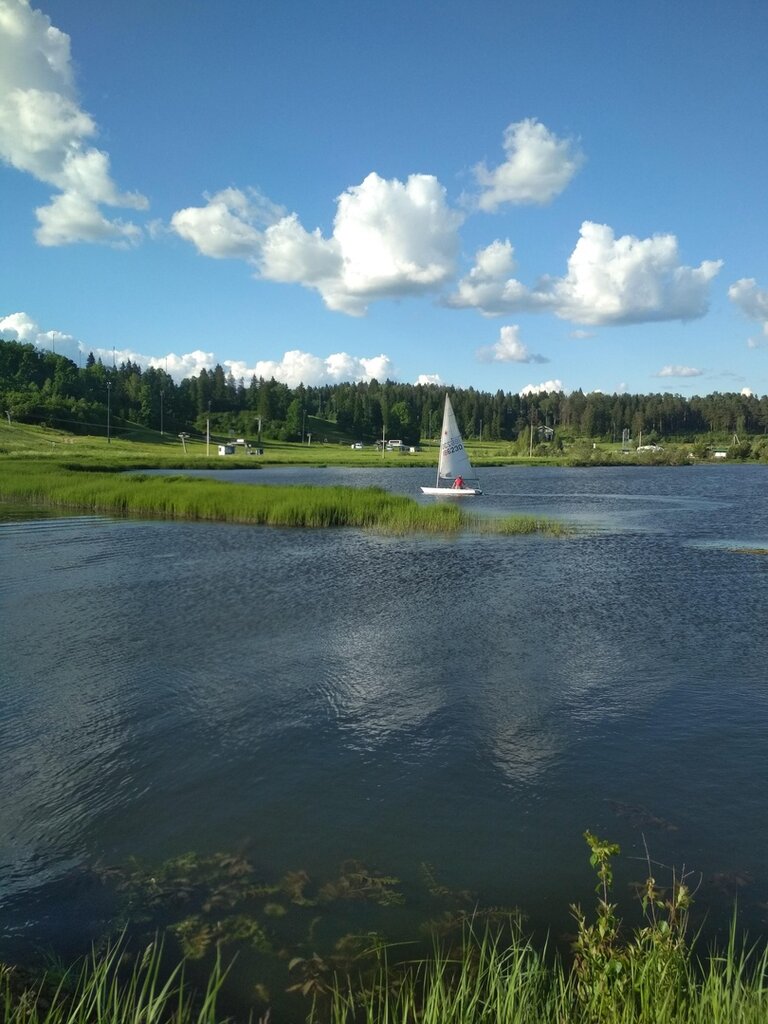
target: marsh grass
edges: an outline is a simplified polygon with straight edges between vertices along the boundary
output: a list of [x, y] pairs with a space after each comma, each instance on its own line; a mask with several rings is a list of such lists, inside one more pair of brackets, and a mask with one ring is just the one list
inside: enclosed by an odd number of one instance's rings
[[544, 532], [560, 535], [568, 532], [562, 525], [530, 517], [509, 517], [495, 520], [482, 519], [450, 504], [420, 505], [408, 497], [392, 494], [379, 488], [362, 488], [239, 484], [174, 474], [166, 476], [109, 472], [103, 468], [56, 460], [15, 459], [4, 460], [0, 482], [0, 497], [6, 500], [99, 513], [288, 527], [362, 527], [400, 534], [418, 532], [450, 534], [465, 530], [502, 534]]
[[169, 969], [164, 966], [162, 945], [150, 944], [137, 959], [130, 960], [123, 942], [119, 941], [100, 953], [95, 951], [60, 977], [43, 976], [36, 984], [20, 978], [16, 969], [0, 966], [0, 1024], [212, 1024], [221, 1018], [217, 1010], [217, 1000], [226, 975], [218, 960], [209, 975], [206, 987], [200, 992], [195, 992], [186, 984], [183, 962]]
[[313, 1017], [334, 1024], [401, 1024], [408, 1021], [423, 1024], [764, 1024], [768, 1017], [768, 964], [765, 956], [738, 949], [734, 940], [722, 955], [712, 953], [700, 961], [687, 952], [680, 974], [672, 983], [666, 974], [667, 959], [651, 950], [636, 953], [626, 962], [625, 984], [610, 991], [594, 989], [590, 997], [579, 991], [575, 973], [561, 959], [536, 949], [521, 933], [510, 943], [500, 943], [494, 935], [468, 933], [461, 949], [451, 955], [439, 951], [430, 959], [393, 972], [384, 963], [374, 985], [364, 989], [348, 978], [334, 989], [329, 1012]]
[[[674, 876], [671, 888], [659, 888], [651, 874], [646, 881], [642, 901], [645, 923], [625, 932], [611, 900], [612, 860], [619, 848], [585, 832], [598, 881], [596, 906], [590, 915], [573, 906], [577, 932], [570, 956], [537, 945], [525, 934], [520, 914], [510, 914], [505, 923], [488, 924], [481, 914], [469, 917], [457, 939], [436, 933], [432, 953], [424, 959], [406, 959], [411, 945], [387, 946], [370, 933], [356, 937], [358, 954], [326, 981], [326, 965], [318, 953], [292, 959], [287, 969], [300, 968], [300, 978], [285, 991], [307, 997], [303, 1005], [272, 999], [255, 985], [253, 1000], [269, 1004], [261, 1020], [341, 1024], [763, 1024], [768, 1018], [768, 949], [738, 941], [735, 913], [726, 947], [699, 955], [697, 936], [689, 941], [686, 935], [691, 895], [683, 878]], [[0, 964], [0, 1024], [210, 1024], [223, 1019], [217, 1007], [226, 977], [219, 947], [197, 994], [185, 982], [185, 961], [169, 965], [159, 944], [151, 942], [142, 955], [128, 959], [125, 935], [69, 972], [56, 971], [35, 981]], [[292, 875], [296, 896], [303, 896], [306, 876]], [[257, 1011], [246, 1004], [235, 1019], [253, 1021]]]
[[[673, 984], [665, 975], [666, 959], [649, 950], [635, 953], [627, 962], [624, 984], [611, 990], [596, 990], [592, 999], [580, 992], [574, 972], [561, 958], [538, 949], [516, 927], [514, 938], [501, 941], [494, 933], [468, 931], [460, 948], [447, 951], [436, 948], [432, 957], [418, 962], [388, 964], [388, 950], [382, 949], [377, 973], [366, 979], [340, 976], [329, 994], [316, 997], [301, 1015], [284, 1016], [277, 1007], [263, 1019], [334, 1024], [764, 1024], [768, 1017], [768, 965], [765, 954], [738, 948], [734, 935], [726, 950], [698, 959], [689, 951]], [[121, 942], [95, 953], [61, 976], [23, 981], [12, 967], [0, 967], [0, 1021], [4, 1024], [215, 1024], [226, 1019], [218, 1004], [226, 974], [218, 958], [201, 988], [194, 991], [185, 978], [185, 962], [170, 967], [163, 962], [162, 949], [154, 944], [129, 961]], [[246, 1010], [235, 1019], [253, 1021], [256, 1013]]]

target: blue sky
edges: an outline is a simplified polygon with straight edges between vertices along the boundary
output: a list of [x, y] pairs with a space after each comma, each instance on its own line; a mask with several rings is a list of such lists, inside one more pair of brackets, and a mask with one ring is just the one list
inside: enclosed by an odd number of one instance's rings
[[292, 385], [379, 377], [513, 391], [535, 388], [702, 394], [717, 390], [768, 393], [768, 222], [765, 181], [768, 168], [768, 7], [762, 2], [535, 2], [303, 2], [52, 0], [39, 7], [22, 0], [0, 0], [0, 333], [82, 359], [87, 352], [163, 366], [179, 378], [219, 362], [238, 376], [272, 375]]

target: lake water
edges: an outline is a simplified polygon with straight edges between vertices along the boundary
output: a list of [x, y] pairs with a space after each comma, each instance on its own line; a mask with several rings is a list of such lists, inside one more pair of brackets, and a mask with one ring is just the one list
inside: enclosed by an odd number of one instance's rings
[[[477, 511], [548, 513], [578, 526], [573, 539], [389, 537], [355, 530], [311, 531], [86, 517], [34, 517], [6, 509], [0, 525], [0, 765], [0, 958], [22, 957], [43, 946], [76, 953], [106, 929], [117, 911], [110, 870], [136, 859], [148, 868], [188, 852], [241, 854], [264, 881], [301, 869], [313, 879], [333, 879], [349, 857], [401, 881], [407, 906], [383, 910], [394, 933], [435, 912], [434, 893], [419, 888], [426, 862], [442, 886], [469, 891], [475, 904], [521, 906], [534, 926], [567, 931], [570, 901], [591, 902], [592, 881], [582, 834], [586, 828], [622, 844], [617, 896], [624, 902], [629, 880], [645, 877], [644, 841], [657, 861], [689, 870], [710, 928], [722, 929], [737, 895], [745, 925], [766, 932], [768, 891], [768, 556], [749, 549], [768, 548], [768, 466], [699, 466], [679, 469], [619, 468], [602, 469], [500, 468], [485, 471]], [[226, 479], [372, 483], [414, 495], [425, 470], [276, 470], [222, 472]]]

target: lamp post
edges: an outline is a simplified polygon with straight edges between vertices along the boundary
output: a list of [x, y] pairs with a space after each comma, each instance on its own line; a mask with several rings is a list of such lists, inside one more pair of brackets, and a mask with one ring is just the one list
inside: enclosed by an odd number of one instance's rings
[[107, 380], [107, 390], [108, 394], [107, 409], [107, 443], [111, 443], [110, 417], [111, 415], [111, 392], [112, 382]]

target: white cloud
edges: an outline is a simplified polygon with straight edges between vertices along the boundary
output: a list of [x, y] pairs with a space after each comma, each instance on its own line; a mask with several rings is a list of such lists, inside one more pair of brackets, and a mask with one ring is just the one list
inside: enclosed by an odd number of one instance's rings
[[56, 245], [85, 241], [133, 243], [140, 233], [136, 225], [118, 219], [109, 220], [98, 209], [99, 205], [145, 209], [148, 201], [138, 193], [120, 193], [110, 175], [109, 156], [87, 142], [98, 133], [93, 119], [78, 106], [71, 65], [69, 36], [54, 27], [46, 15], [30, 7], [28, 0], [0, 0], [0, 158], [11, 166], [59, 189], [49, 205], [36, 209], [40, 225], [36, 236], [41, 245]]
[[520, 397], [530, 394], [557, 393], [565, 391], [562, 381], [558, 379], [549, 380], [537, 385], [530, 384], [525, 386], [519, 393]]
[[544, 277], [532, 290], [507, 275], [513, 270], [513, 251], [509, 242], [496, 242], [477, 254], [475, 266], [459, 284], [457, 292], [447, 300], [452, 307], [473, 307], [487, 315], [526, 311], [549, 310], [564, 319], [592, 326], [694, 318], [703, 316], [708, 309], [709, 285], [722, 266], [722, 261], [703, 261], [697, 269], [680, 265], [676, 236], [658, 235], [644, 239], [628, 235], [616, 238], [611, 227], [586, 221], [582, 225], [579, 239], [569, 259], [567, 275], [561, 278]]
[[335, 353], [323, 358], [297, 349], [284, 352], [281, 360], [259, 360], [252, 367], [243, 361], [225, 361], [224, 364], [236, 379], [248, 380], [253, 376], [266, 379], [273, 378], [294, 388], [301, 384], [312, 386], [350, 381], [368, 381], [375, 379], [382, 381], [393, 376], [393, 367], [390, 358], [383, 354], [369, 358], [352, 356], [346, 353]]
[[[199, 375], [202, 370], [212, 370], [218, 362], [238, 381], [241, 377], [247, 382], [253, 376], [269, 379], [273, 377], [293, 388], [301, 383], [314, 386], [350, 381], [383, 381], [394, 378], [394, 367], [390, 357], [382, 353], [372, 357], [358, 357], [342, 352], [320, 357], [298, 350], [286, 351], [280, 360], [260, 360], [250, 367], [245, 361], [217, 359], [215, 352], [196, 350], [179, 354], [172, 352], [162, 355], [151, 355], [128, 348], [102, 348], [85, 344], [66, 332], [51, 330], [44, 331], [25, 311], [0, 317], [0, 339], [30, 343], [41, 349], [48, 349], [77, 360], [84, 354], [91, 352], [107, 366], [130, 362], [145, 368], [153, 367], [165, 371], [178, 382], [185, 378]], [[440, 383], [439, 378], [435, 377], [434, 383]]]
[[39, 325], [23, 312], [18, 312], [0, 318], [0, 339], [36, 344], [41, 334]]
[[582, 329], [577, 329], [569, 333], [571, 337], [577, 340], [582, 340], [589, 339], [595, 336], [595, 332]]
[[749, 338], [747, 344], [749, 348], [758, 348], [768, 345], [768, 289], [760, 289], [754, 278], [742, 278], [730, 287], [728, 293], [730, 299], [748, 318], [761, 323], [763, 332], [763, 339]]
[[526, 119], [509, 125], [505, 131], [503, 144], [506, 155], [506, 161], [490, 171], [484, 163], [476, 166], [474, 171], [477, 182], [484, 190], [477, 199], [477, 204], [481, 210], [492, 212], [505, 203], [521, 204], [525, 203], [546, 204], [563, 191], [583, 162], [583, 157], [572, 140], [559, 139], [536, 119]]
[[519, 325], [510, 325], [501, 327], [498, 340], [492, 345], [480, 349], [476, 352], [478, 360], [486, 362], [545, 363], [549, 361], [545, 356], [530, 353], [519, 337], [520, 329]]
[[[363, 315], [371, 301], [386, 297], [394, 298], [431, 291], [445, 282], [454, 271], [462, 215], [448, 208], [444, 189], [433, 175], [413, 174], [404, 183], [396, 179], [386, 180], [372, 172], [360, 185], [349, 187], [338, 199], [332, 236], [325, 239], [319, 229], [308, 233], [295, 213], [288, 216], [262, 197], [255, 208], [252, 195], [231, 188], [209, 198], [206, 206], [183, 209], [172, 215], [171, 226], [180, 236], [193, 243], [203, 254], [220, 258], [242, 258], [257, 267], [259, 276], [266, 280], [295, 283], [317, 290], [328, 308], [352, 315]], [[271, 221], [264, 225], [265, 207]]]
[[752, 397], [753, 393], [752, 389], [748, 387], [741, 388], [740, 394], [745, 397]]
[[195, 245], [202, 254], [214, 258], [235, 258], [255, 260], [260, 253], [264, 238], [263, 229], [284, 215], [284, 211], [274, 205], [253, 188], [244, 192], [234, 188], [228, 188], [206, 198], [208, 203], [203, 207], [191, 207], [177, 211], [171, 218], [171, 227], [179, 236]]
[[37, 322], [24, 312], [17, 312], [0, 318], [0, 339], [8, 341], [16, 341], [27, 344], [31, 344], [40, 349], [55, 351], [58, 355], [65, 355], [71, 358], [76, 357], [83, 348], [72, 335], [66, 332], [55, 330], [42, 330]]
[[703, 371], [699, 369], [687, 366], [679, 365], [666, 365], [653, 376], [661, 378], [668, 377], [672, 377], [687, 378], [701, 376], [703, 375]]
[[105, 366], [120, 365], [129, 361], [144, 368], [162, 369], [178, 382], [187, 377], [196, 376], [204, 369], [212, 370], [217, 362], [214, 353], [197, 350], [182, 354], [170, 353], [160, 356], [144, 354], [128, 348], [108, 348], [81, 346], [82, 351], [93, 352], [94, 357], [101, 360]]
[[138, 241], [142, 231], [134, 224], [118, 218], [110, 220], [102, 214], [97, 204], [85, 196], [74, 192], [65, 192], [54, 197], [48, 206], [37, 207], [36, 212], [40, 226], [35, 234], [39, 243], [46, 246], [55, 246], [78, 242], [109, 242], [121, 247]]
[[485, 316], [501, 315], [513, 311], [530, 311], [550, 304], [544, 299], [538, 300], [521, 282], [509, 277], [516, 268], [513, 245], [507, 240], [496, 240], [487, 247], [477, 251], [474, 266], [466, 277], [460, 280], [457, 286], [457, 292], [446, 300], [447, 305], [457, 308], [476, 308]]
[[441, 385], [443, 382], [439, 374], [420, 374], [414, 383], [417, 385]]

